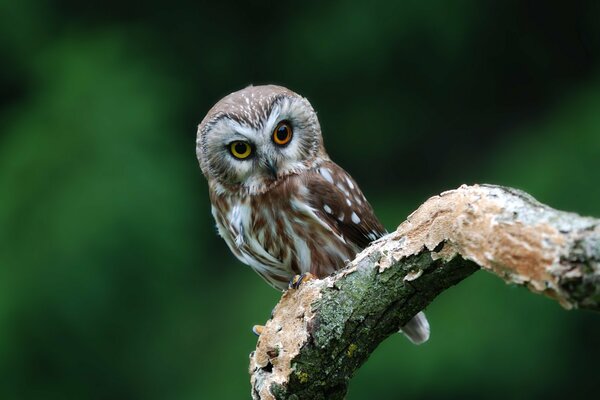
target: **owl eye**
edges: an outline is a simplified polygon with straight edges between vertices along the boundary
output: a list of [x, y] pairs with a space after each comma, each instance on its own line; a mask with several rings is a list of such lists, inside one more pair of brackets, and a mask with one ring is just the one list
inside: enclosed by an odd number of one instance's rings
[[280, 121], [273, 132], [273, 141], [278, 145], [282, 146], [288, 144], [292, 138], [292, 127], [288, 121]]
[[252, 149], [249, 143], [242, 141], [236, 141], [229, 144], [229, 149], [232, 155], [236, 158], [241, 159], [245, 159], [249, 157], [252, 153]]

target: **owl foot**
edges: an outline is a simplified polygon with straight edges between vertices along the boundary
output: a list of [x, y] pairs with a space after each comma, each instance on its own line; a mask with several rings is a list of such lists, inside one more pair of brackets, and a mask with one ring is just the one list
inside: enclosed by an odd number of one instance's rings
[[288, 287], [288, 289], [298, 289], [302, 284], [311, 280], [316, 279], [316, 276], [315, 276], [309, 272], [294, 276], [290, 281]]
[[264, 329], [264, 326], [262, 325], [255, 325], [252, 327], [252, 331], [256, 336], [260, 336], [262, 333]]

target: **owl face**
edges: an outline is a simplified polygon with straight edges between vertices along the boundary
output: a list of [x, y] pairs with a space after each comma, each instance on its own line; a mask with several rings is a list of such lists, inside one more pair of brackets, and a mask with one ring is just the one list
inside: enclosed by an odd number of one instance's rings
[[315, 162], [327, 158], [323, 145], [320, 128], [316, 115], [308, 100], [282, 87], [269, 85], [265, 86], [248, 87], [225, 97], [212, 108], [199, 126], [196, 151], [203, 172], [214, 190], [219, 192], [228, 191], [242, 191], [246, 193], [262, 193], [288, 175], [299, 173], [314, 166]]

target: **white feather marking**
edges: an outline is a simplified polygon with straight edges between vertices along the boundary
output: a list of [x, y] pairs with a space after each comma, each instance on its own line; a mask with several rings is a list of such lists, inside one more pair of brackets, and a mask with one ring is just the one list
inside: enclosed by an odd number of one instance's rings
[[326, 204], [325, 204], [323, 208], [324, 208], [325, 212], [329, 214], [332, 214], [333, 212], [331, 208], [331, 207]]
[[344, 216], [344, 213], [342, 213], [338, 216], [338, 220], [341, 222], [343, 222], [345, 214]]
[[232, 129], [244, 136], [249, 137], [256, 137], [257, 133], [252, 127], [249, 127], [232, 120], [228, 121], [228, 122]]
[[[324, 250], [334, 258], [341, 259], [347, 259], [348, 255], [342, 251], [342, 247], [338, 246], [334, 244], [329, 244], [324, 246]], [[345, 244], [345, 239], [344, 242]]]
[[350, 177], [346, 177], [346, 181], [351, 191], [352, 190], [354, 189], [354, 185], [350, 179], [348, 178]]
[[[345, 239], [334, 231], [331, 226], [318, 216], [315, 211], [311, 207], [304, 203], [296, 199], [292, 199], [290, 203], [293, 209], [302, 213], [310, 217], [312, 221], [314, 221], [324, 228], [329, 232], [337, 237], [342, 243], [346, 243]], [[343, 213], [340, 217], [343, 218]]]
[[354, 224], [359, 224], [361, 221], [357, 214], [354, 212], [352, 212], [351, 217], [352, 222], [356, 223]]
[[323, 220], [319, 218], [313, 209], [305, 203], [296, 199], [292, 199], [290, 202], [293, 209], [302, 213], [308, 216], [313, 220], [319, 223], [323, 227], [327, 229], [328, 231], [333, 232], [330, 226], [326, 224]]
[[290, 223], [290, 221], [286, 217], [282, 215], [282, 219], [284, 223], [284, 227], [285, 235], [288, 237], [292, 237], [292, 238], [296, 236], [292, 226]]
[[275, 127], [275, 125], [278, 120], [280, 115], [281, 109], [279, 105], [276, 105], [271, 111], [268, 118], [266, 123], [265, 124], [265, 129], [269, 132], [271, 132]]
[[302, 197], [306, 197], [309, 195], [309, 191], [307, 187], [304, 185], [299, 185], [298, 188], [298, 195]]
[[352, 206], [352, 204], [351, 200], [347, 197], [346, 198], [346, 203], [348, 206]]
[[425, 342], [429, 339], [430, 335], [430, 326], [425, 314], [421, 311], [412, 319], [405, 325], [401, 327], [401, 331], [407, 336], [412, 343], [417, 344], [421, 344]]
[[338, 182], [336, 185], [346, 196], [349, 196], [349, 192], [342, 184]]
[[305, 241], [301, 239], [297, 234], [292, 236], [293, 239], [297, 262], [301, 273], [305, 273], [310, 271], [311, 261], [311, 252]]
[[[233, 252], [241, 261], [255, 269], [260, 273], [279, 271], [283, 277], [286, 272], [285, 265], [266, 251], [261, 243], [259, 238], [247, 234], [250, 230], [250, 222], [252, 218], [250, 205], [241, 201], [240, 203], [233, 205], [231, 209], [226, 216], [231, 226], [237, 231], [237, 235], [232, 239], [228, 232], [222, 232], [227, 234], [226, 240], [227, 244], [231, 247]], [[263, 259], [268, 261], [269, 265], [266, 265], [252, 255], [256, 254]], [[234, 252], [233, 247], [238, 250]], [[218, 228], [221, 232], [221, 227]]]
[[298, 217], [294, 217], [293, 220], [296, 225], [305, 226], [307, 225], [307, 221], [303, 219]]
[[235, 243], [238, 248], [242, 247], [244, 243], [244, 230], [245, 220], [248, 216], [249, 208], [240, 202], [232, 207], [229, 213], [229, 220], [231, 224], [237, 231], [237, 235], [235, 238]]
[[330, 170], [326, 168], [319, 168], [319, 172], [328, 182], [333, 183], [334, 181]]
[[265, 241], [265, 229], [260, 229], [258, 232], [258, 242], [264, 245]]

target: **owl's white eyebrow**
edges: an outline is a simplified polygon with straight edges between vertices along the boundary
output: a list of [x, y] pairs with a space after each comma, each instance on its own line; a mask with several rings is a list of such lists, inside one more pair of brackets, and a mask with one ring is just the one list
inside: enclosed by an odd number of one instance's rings
[[267, 121], [264, 126], [265, 129], [272, 129], [278, 121], [281, 112], [281, 108], [277, 103], [272, 109], [269, 115], [269, 117]]
[[250, 139], [245, 135], [235, 132], [232, 136], [225, 141], [225, 145], [228, 146], [232, 143], [235, 142], [240, 141], [247, 142], [251, 144], [253, 144], [252, 140]]
[[243, 137], [247, 140], [249, 140], [249, 137], [252, 137], [256, 135], [255, 130], [252, 128], [241, 124], [236, 121], [230, 119], [229, 122], [229, 127], [233, 129], [235, 135], [239, 135]]

